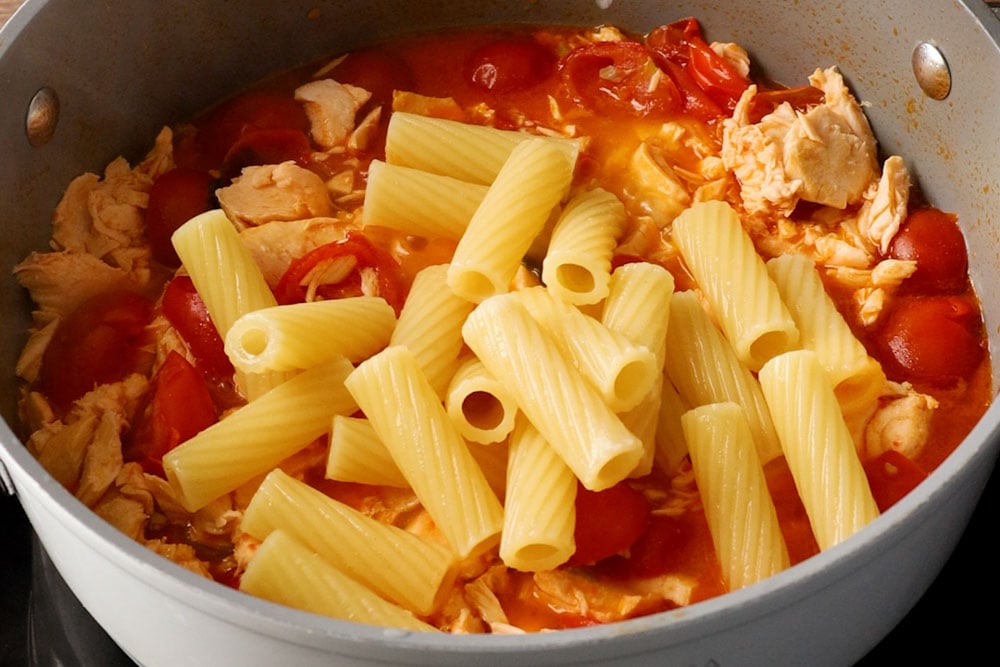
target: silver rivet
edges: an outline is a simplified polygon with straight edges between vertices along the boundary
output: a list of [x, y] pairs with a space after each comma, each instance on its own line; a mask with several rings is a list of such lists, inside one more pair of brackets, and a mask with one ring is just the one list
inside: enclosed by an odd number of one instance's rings
[[29, 104], [26, 119], [26, 132], [29, 143], [33, 146], [38, 147], [45, 145], [52, 139], [58, 122], [60, 107], [59, 99], [55, 91], [45, 86], [35, 94]]
[[928, 97], [937, 100], [943, 100], [949, 95], [951, 86], [951, 79], [949, 67], [941, 51], [934, 45], [928, 42], [922, 42], [913, 50], [912, 61], [913, 71], [919, 86]]

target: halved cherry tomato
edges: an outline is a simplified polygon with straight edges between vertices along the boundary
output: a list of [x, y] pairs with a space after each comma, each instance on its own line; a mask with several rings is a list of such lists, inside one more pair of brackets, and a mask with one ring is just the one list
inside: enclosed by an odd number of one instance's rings
[[777, 107], [786, 102], [790, 104], [795, 111], [804, 112], [815, 106], [822, 104], [825, 100], [825, 95], [822, 90], [810, 85], [791, 88], [781, 88], [759, 91], [750, 102], [749, 115], [749, 122], [754, 124], [759, 122], [763, 117], [773, 112]]
[[171, 242], [171, 236], [177, 229], [191, 218], [209, 209], [212, 196], [213, 178], [207, 171], [178, 167], [157, 177], [151, 188], [145, 217], [146, 229], [154, 259], [170, 268], [177, 268], [181, 263]]
[[577, 47], [563, 58], [559, 65], [561, 78], [574, 101], [599, 114], [612, 117], [667, 117], [678, 113], [683, 107], [683, 100], [674, 82], [658, 68], [647, 48], [638, 42], [628, 41], [600, 41]]
[[365, 89], [372, 93], [372, 103], [383, 106], [391, 105], [394, 90], [412, 90], [414, 86], [414, 75], [406, 61], [397, 54], [379, 49], [366, 49], [349, 53], [330, 71], [329, 76], [341, 83], [354, 85]]
[[903, 283], [906, 288], [925, 293], [958, 293], [964, 291], [967, 285], [968, 257], [964, 238], [957, 222], [957, 216], [932, 208], [925, 208], [911, 211], [897, 233], [889, 247], [889, 256], [898, 259], [916, 261], [916, 272]]
[[215, 168], [221, 166], [226, 156], [241, 137], [251, 131], [286, 129], [308, 132], [310, 126], [308, 118], [301, 104], [293, 99], [291, 94], [272, 91], [252, 91], [238, 96], [224, 103], [199, 124], [196, 139], [207, 164]]
[[296, 129], [278, 128], [276, 129], [254, 129], [245, 131], [231, 147], [224, 158], [221, 170], [222, 178], [228, 180], [238, 176], [244, 167], [255, 165], [276, 164], [292, 160], [303, 167], [308, 163], [312, 152], [310, 140], [303, 131]]
[[234, 368], [224, 350], [224, 343], [208, 312], [207, 308], [189, 276], [182, 275], [176, 277], [167, 284], [162, 300], [162, 309], [165, 317], [184, 339], [196, 361], [196, 365], [210, 383], [215, 385], [232, 383]]
[[475, 86], [491, 92], [502, 93], [525, 89], [547, 78], [555, 70], [556, 58], [554, 53], [544, 46], [531, 39], [509, 38], [495, 41], [477, 48], [470, 56], [465, 66], [466, 76]]
[[74, 401], [99, 385], [120, 381], [132, 373], [141, 371], [148, 358], [142, 349], [145, 339], [145, 330], [152, 311], [152, 303], [142, 295], [126, 290], [117, 290], [99, 294], [87, 300], [60, 322], [42, 357], [37, 386], [48, 398], [53, 407], [63, 413], [68, 412]]
[[877, 342], [884, 352], [882, 360], [891, 379], [925, 382], [938, 386], [947, 386], [968, 375], [978, 366], [984, 355], [981, 314], [975, 302], [968, 298], [944, 295], [940, 296], [915, 296], [901, 299], [890, 314], [884, 328], [878, 333]]
[[126, 460], [139, 462], [145, 471], [163, 476], [162, 456], [217, 421], [216, 409], [211, 395], [201, 375], [185, 358], [175, 351], [171, 351], [152, 380], [150, 394], [146, 405], [123, 451]]
[[889, 449], [878, 457], [865, 462], [864, 467], [873, 496], [880, 511], [885, 511], [912, 490], [927, 477], [927, 473], [917, 464], [901, 453], [893, 449]]
[[650, 506], [643, 494], [635, 489], [625, 480], [607, 489], [600, 491], [591, 491], [579, 484], [575, 503], [576, 519], [574, 535], [576, 550], [566, 564], [570, 566], [590, 565], [628, 549], [645, 532], [650, 520]]
[[344, 257], [353, 257], [357, 264], [344, 279], [336, 284], [322, 285], [317, 289], [317, 294], [325, 299], [339, 298], [362, 295], [362, 283], [361, 270], [365, 268], [373, 269], [376, 277], [380, 296], [399, 314], [405, 295], [405, 288], [398, 263], [385, 251], [374, 244], [361, 233], [352, 231], [342, 240], [320, 246], [292, 262], [279, 281], [275, 293], [278, 303], [285, 304], [300, 302], [305, 299], [306, 289], [302, 284], [313, 270], [321, 269], [322, 265]]

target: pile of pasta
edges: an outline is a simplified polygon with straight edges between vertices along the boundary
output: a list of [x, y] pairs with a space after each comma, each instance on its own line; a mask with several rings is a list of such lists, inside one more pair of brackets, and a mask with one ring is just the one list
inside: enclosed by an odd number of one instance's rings
[[[731, 205], [721, 201], [696, 202], [674, 221], [672, 238], [699, 288], [677, 292], [670, 272], [655, 263], [635, 262], [612, 269], [612, 254], [627, 224], [623, 203], [600, 187], [572, 186], [580, 141], [491, 128], [397, 112], [389, 124], [385, 160], [371, 163], [362, 223], [458, 241], [452, 262], [418, 272], [399, 315], [377, 295], [279, 306], [225, 213], [213, 211], [196, 216], [175, 233], [173, 243], [222, 336], [248, 403], [164, 456], [164, 470], [189, 511], [266, 474], [245, 512], [240, 529], [260, 543], [240, 580], [243, 591], [291, 606], [360, 622], [422, 630], [454, 586], [463, 562], [495, 549], [505, 566], [526, 573], [557, 568], [573, 555], [577, 484], [598, 491], [659, 468], [672, 474], [689, 456], [725, 581], [734, 590], [788, 568], [789, 558], [762, 469], [772, 458], [786, 457], [820, 549], [840, 542], [879, 514], [844, 416], [870, 408], [886, 378], [829, 299], [811, 259], [793, 254], [762, 261]], [[368, 517], [277, 468], [281, 462], [323, 436], [329, 438], [328, 478], [412, 489], [444, 539], [430, 539]], [[542, 246], [541, 285], [518, 282], [522, 258]], [[476, 454], [501, 442], [508, 447], [498, 463]]]

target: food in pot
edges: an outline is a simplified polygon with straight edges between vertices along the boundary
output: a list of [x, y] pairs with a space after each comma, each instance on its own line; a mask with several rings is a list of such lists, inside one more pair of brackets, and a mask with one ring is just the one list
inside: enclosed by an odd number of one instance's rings
[[753, 80], [749, 56], [735, 43], [709, 43], [693, 18], [635, 36], [611, 27], [488, 27], [401, 38], [275, 77], [186, 123], [162, 130], [149, 154], [133, 167], [123, 158], [71, 182], [53, 217], [52, 251], [33, 253], [14, 269], [38, 307], [17, 372], [25, 380], [21, 410], [31, 452], [78, 498], [129, 536], [194, 572], [274, 601], [357, 621], [431, 631], [512, 633], [607, 623], [687, 605], [754, 583], [849, 537], [908, 492], [945, 458], [982, 415], [992, 395], [982, 319], [956, 217], [922, 202], [901, 156], [881, 157], [865, 116], [835, 67], [820, 68], [793, 89]]

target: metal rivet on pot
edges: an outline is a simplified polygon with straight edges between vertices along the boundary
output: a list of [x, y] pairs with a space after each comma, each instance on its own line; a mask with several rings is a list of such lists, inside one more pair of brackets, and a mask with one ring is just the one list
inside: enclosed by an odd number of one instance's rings
[[929, 97], [936, 100], [944, 100], [950, 92], [951, 84], [950, 71], [947, 62], [939, 48], [929, 42], [922, 42], [914, 49], [912, 57], [912, 68], [918, 84], [925, 94]]
[[34, 96], [29, 104], [26, 119], [26, 132], [29, 143], [33, 146], [38, 147], [45, 145], [52, 139], [58, 122], [60, 107], [59, 99], [55, 91], [48, 87], [42, 87]]

